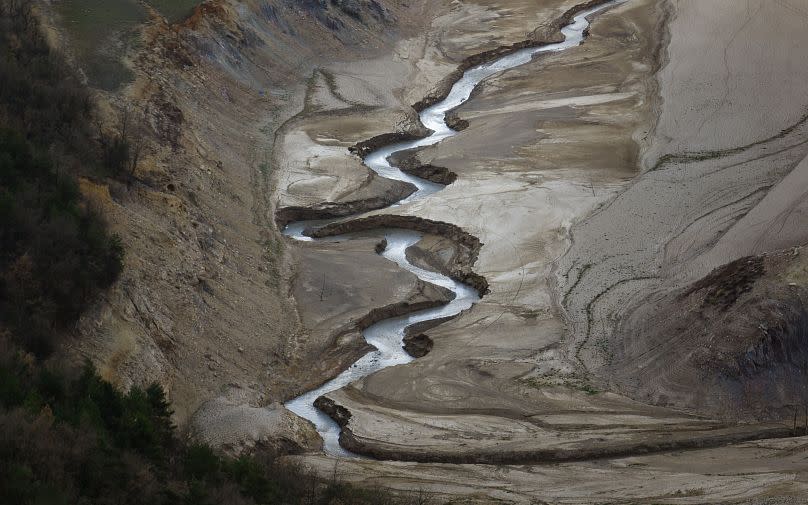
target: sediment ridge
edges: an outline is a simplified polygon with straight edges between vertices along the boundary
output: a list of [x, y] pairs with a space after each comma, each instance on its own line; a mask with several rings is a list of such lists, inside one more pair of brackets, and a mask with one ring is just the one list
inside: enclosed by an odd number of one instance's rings
[[409, 196], [417, 190], [414, 185], [407, 183], [394, 186], [402, 188], [400, 190], [390, 191], [382, 195], [365, 199], [342, 202], [325, 202], [310, 206], [290, 206], [277, 209], [275, 213], [276, 223], [281, 230], [291, 222], [329, 219], [347, 217], [385, 208]]
[[362, 231], [367, 231], [380, 228], [393, 228], [406, 229], [428, 234], [441, 236], [452, 240], [468, 249], [467, 261], [452, 268], [448, 275], [458, 281], [473, 287], [482, 297], [489, 292], [489, 284], [486, 278], [470, 270], [475, 262], [482, 244], [479, 239], [453, 224], [412, 216], [378, 214], [372, 216], [329, 224], [321, 228], [307, 230], [306, 234], [313, 238], [321, 238]]
[[557, 463], [627, 457], [682, 450], [707, 449], [756, 440], [777, 439], [801, 435], [797, 431], [782, 424], [773, 424], [762, 426], [723, 426], [695, 433], [667, 434], [661, 433], [652, 438], [635, 442], [579, 445], [568, 448], [550, 447], [546, 449], [529, 448], [522, 450], [495, 448], [490, 450], [482, 449], [444, 450], [411, 448], [396, 444], [385, 444], [376, 440], [367, 444], [362, 438], [355, 435], [350, 426], [352, 415], [350, 410], [326, 396], [317, 399], [317, 407], [331, 417], [342, 429], [339, 440], [341, 446], [350, 451], [380, 460], [425, 463], [505, 465]]

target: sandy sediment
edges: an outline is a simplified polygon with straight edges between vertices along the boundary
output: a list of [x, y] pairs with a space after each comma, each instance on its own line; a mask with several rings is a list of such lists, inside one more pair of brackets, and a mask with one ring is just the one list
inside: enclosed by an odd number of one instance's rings
[[[586, 505], [593, 504], [688, 504], [723, 503], [737, 505], [797, 505], [803, 503], [808, 490], [804, 478], [808, 469], [805, 463], [806, 437], [743, 443], [726, 447], [609, 459], [592, 462], [573, 462], [548, 465], [522, 465], [518, 466], [389, 462], [362, 460], [342, 460], [337, 468], [342, 481], [370, 485], [383, 482], [392, 489], [412, 493], [426, 492], [437, 503], [457, 501], [477, 505], [500, 503], [531, 505], [537, 503]], [[333, 459], [321, 456], [293, 457], [323, 475], [332, 475], [334, 467]]]
[[263, 451], [273, 454], [295, 454], [322, 450], [322, 441], [312, 424], [296, 416], [279, 404], [274, 404], [267, 407], [253, 407], [248, 403], [217, 398], [206, 403], [195, 413], [190, 422], [189, 431], [194, 440], [208, 445], [215, 450], [220, 451], [234, 457], [247, 452], [253, 453]]
[[[559, 283], [573, 334], [568, 349], [607, 386], [647, 402], [689, 408], [734, 419], [773, 419], [787, 417], [808, 400], [799, 384], [803, 382], [799, 353], [789, 345], [771, 344], [771, 340], [787, 342], [801, 334], [803, 280], [785, 278], [803, 260], [789, 257], [792, 247], [806, 243], [805, 230], [795, 222], [804, 211], [808, 96], [800, 82], [807, 77], [804, 65], [795, 64], [794, 58], [804, 60], [808, 42], [800, 18], [789, 3], [751, 2], [745, 9], [734, 9], [729, 3], [707, 4], [669, 2], [672, 10], [667, 60], [658, 75], [658, 119], [642, 163], [647, 170], [616, 199], [573, 230], [574, 244], [558, 266]], [[736, 299], [715, 309], [686, 293], [701, 281], [730, 286], [734, 275], [720, 269], [735, 259], [767, 255], [764, 274]], [[787, 267], [777, 257], [791, 258]]]

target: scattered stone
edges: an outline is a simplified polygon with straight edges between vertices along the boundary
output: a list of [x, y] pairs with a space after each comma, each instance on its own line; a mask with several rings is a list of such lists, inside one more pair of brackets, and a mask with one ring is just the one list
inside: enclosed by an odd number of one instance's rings
[[416, 335], [408, 335], [403, 340], [404, 345], [403, 347], [406, 352], [417, 359], [425, 356], [432, 350], [434, 343], [432, 339], [425, 334], [418, 334]]

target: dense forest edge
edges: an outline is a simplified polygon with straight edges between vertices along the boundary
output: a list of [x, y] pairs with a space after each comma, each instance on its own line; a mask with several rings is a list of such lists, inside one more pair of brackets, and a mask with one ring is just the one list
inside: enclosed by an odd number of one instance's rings
[[128, 182], [138, 154], [121, 126], [112, 134], [101, 131], [92, 93], [62, 55], [50, 48], [29, 0], [0, 0], [0, 241], [0, 503], [23, 504], [344, 504], [427, 503], [426, 496], [398, 497], [381, 490], [360, 489], [340, 482], [336, 475], [321, 477], [267, 452], [229, 458], [188, 440], [173, 426], [171, 406], [159, 384], [122, 391], [100, 377], [92, 365], [70, 366], [60, 353], [82, 311], [115, 282], [124, 265], [124, 245], [119, 237], [109, 233], [103, 214], [82, 198], [76, 179], [81, 176], [99, 182], [112, 178]]

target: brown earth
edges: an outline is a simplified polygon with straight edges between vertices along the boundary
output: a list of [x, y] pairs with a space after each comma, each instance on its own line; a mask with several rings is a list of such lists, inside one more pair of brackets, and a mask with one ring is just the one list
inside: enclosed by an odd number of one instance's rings
[[[729, 1], [713, 5], [670, 1], [672, 12], [665, 61], [658, 75], [657, 121], [641, 162], [646, 170], [615, 199], [573, 230], [574, 244], [558, 266], [559, 285], [572, 331], [568, 347], [604, 386], [643, 401], [697, 410], [705, 414], [733, 419], [786, 419], [808, 401], [803, 385], [805, 368], [802, 319], [804, 282], [799, 277], [786, 282], [784, 272], [799, 268], [803, 259], [791, 252], [808, 241], [804, 225], [798, 224], [805, 207], [806, 141], [805, 116], [808, 100], [800, 81], [807, 76], [802, 62], [808, 42], [793, 2], [754, 2], [738, 10]], [[762, 267], [750, 270], [745, 258]]]
[[[220, 0], [205, 3], [187, 21], [172, 25], [157, 17], [142, 27], [140, 50], [127, 56], [138, 78], [118, 94], [97, 93], [109, 130], [116, 125], [115, 109], [128, 106], [144, 116], [143, 133], [149, 141], [131, 186], [109, 182], [92, 194], [103, 209], [113, 231], [122, 235], [127, 253], [123, 279], [82, 319], [71, 351], [76, 359], [91, 358], [105, 377], [123, 387], [157, 381], [165, 386], [182, 426], [200, 405], [215, 398], [259, 407], [288, 397], [289, 391], [325, 380], [348, 359], [332, 348], [333, 360], [317, 358], [317, 367], [301, 366], [298, 349], [328, 348], [348, 321], [326, 331], [306, 326], [292, 287], [298, 268], [274, 222], [273, 188], [281, 172], [274, 160], [277, 134], [302, 105], [318, 65], [338, 59], [352, 60], [385, 54], [396, 40], [421, 31], [427, 9], [422, 1], [406, 6], [380, 4], [358, 17], [335, 7], [312, 7], [305, 12], [292, 2], [235, 2]], [[379, 206], [409, 190], [364, 175], [361, 183]], [[374, 307], [407, 301], [407, 280], [399, 274], [402, 298], [357, 301], [353, 314], [366, 316]], [[54, 16], [52, 34], [57, 44], [70, 48]], [[359, 205], [367, 205], [361, 194], [353, 193]]]
[[[666, 102], [655, 97], [664, 90], [662, 75], [670, 69], [671, 61], [656, 57], [669, 51], [666, 29], [677, 26], [681, 9], [688, 18], [691, 5], [632, 2], [600, 17], [593, 27], [591, 39], [580, 49], [546, 57], [488, 80], [455, 115], [468, 124], [461, 135], [406, 158], [406, 165], [442, 168], [457, 175], [457, 181], [443, 192], [425, 201], [339, 225], [332, 232], [425, 220], [456, 225], [481, 241], [474, 270], [488, 280], [490, 295], [462, 317], [430, 331], [435, 346], [428, 355], [407, 366], [385, 370], [331, 395], [324, 402], [343, 414], [344, 442], [354, 449], [385, 458], [425, 461], [528, 461], [607, 456], [624, 450], [642, 452], [731, 442], [737, 429], [751, 437], [766, 436], [766, 425], [733, 424], [740, 417], [724, 412], [716, 422], [695, 415], [701, 406], [688, 402], [665, 401], [666, 406], [696, 409], [685, 412], [650, 407], [602, 390], [612, 389], [645, 399], [602, 378], [600, 367], [616, 359], [609, 346], [624, 345], [628, 348], [621, 372], [635, 379], [637, 362], [624, 332], [620, 344], [601, 339], [579, 340], [580, 327], [603, 322], [576, 308], [580, 298], [599, 295], [598, 284], [583, 279], [601, 265], [587, 266], [578, 256], [616, 254], [625, 265], [639, 259], [615, 231], [632, 233], [649, 245], [665, 238], [666, 228], [654, 229], [653, 212], [668, 179], [643, 186], [644, 177], [632, 180], [654, 147], [653, 123]], [[752, 275], [743, 274], [712, 291], [715, 302], [724, 307], [730, 298], [748, 296]], [[409, 466], [408, 481], [424, 485], [431, 471], [451, 480], [449, 468]], [[664, 355], [654, 348], [659, 366], [690, 358], [688, 347], [666, 346]], [[607, 223], [590, 224], [632, 191], [644, 191], [643, 200], [610, 212]], [[724, 199], [744, 184], [718, 172], [714, 180], [724, 182]], [[691, 422], [714, 423], [709, 430], [727, 433], [726, 438], [705, 436]], [[629, 308], [620, 291], [596, 297], [597, 302], [611, 298], [620, 310]], [[770, 134], [775, 142], [800, 132], [786, 125]], [[688, 153], [685, 162], [709, 162], [711, 152]], [[414, 259], [435, 269], [436, 255], [412, 253]], [[721, 485], [709, 496], [732, 501], [734, 494]], [[646, 386], [653, 390], [669, 370], [659, 369]], [[788, 433], [784, 416], [768, 416], [783, 421], [770, 435]], [[683, 490], [670, 496], [697, 499], [701, 492]], [[632, 216], [648, 212], [648, 226], [638, 226]], [[633, 328], [631, 335], [641, 342], [651, 331]], [[684, 369], [681, 376], [697, 382], [701, 377]], [[776, 236], [790, 239], [800, 233], [789, 229]], [[673, 320], [681, 308], [660, 310]], [[679, 207], [693, 214], [709, 207]], [[694, 382], [686, 382], [688, 391], [700, 391]], [[658, 245], [637, 252], [656, 254]], [[710, 333], [723, 323], [711, 319]], [[668, 192], [673, 199], [690, 192]], [[653, 487], [643, 497], [654, 501]], [[380, 463], [382, 473], [396, 471]], [[769, 353], [765, 345], [754, 357]], [[693, 335], [694, 347], [704, 341]], [[572, 337], [564, 340], [566, 324]], [[760, 215], [782, 216], [771, 210]], [[672, 334], [661, 330], [660, 340]], [[589, 241], [579, 245], [579, 234]], [[451, 246], [441, 256], [451, 257]], [[777, 45], [762, 46], [765, 53]], [[796, 223], [796, 217], [778, 217]], [[680, 161], [672, 155], [661, 160]], [[683, 24], [684, 40], [690, 36]], [[583, 219], [595, 209], [593, 219]]]
[[[309, 426], [271, 404], [327, 380], [365, 350], [358, 330], [376, 319], [445, 301], [447, 294], [426, 286], [375, 254], [378, 226], [402, 226], [428, 234], [408, 255], [414, 262], [473, 282], [486, 298], [458, 318], [411, 334], [428, 334], [432, 351], [408, 365], [385, 370], [321, 399], [345, 424], [344, 442], [356, 450], [386, 458], [433, 462], [520, 463], [568, 461], [552, 465], [457, 465], [359, 460], [342, 462], [339, 475], [353, 482], [429, 492], [466, 503], [797, 503], [808, 494], [802, 438], [736, 443], [741, 440], [793, 434], [795, 406], [805, 405], [805, 253], [806, 114], [804, 10], [793, 0], [734, 2], [630, 1], [599, 16], [585, 45], [491, 77], [451, 117], [464, 132], [436, 146], [406, 155], [409, 168], [454, 184], [426, 201], [375, 211], [411, 189], [373, 176], [356, 155], [397, 135], [423, 135], [414, 107], [443, 95], [458, 67], [530, 41], [552, 38], [575, 0], [360, 2], [368, 10], [357, 16], [325, 2], [212, 0], [182, 25], [155, 19], [142, 29], [142, 49], [130, 57], [138, 79], [119, 95], [99, 95], [113, 126], [112, 106], [133, 102], [144, 111], [149, 146], [131, 186], [84, 181], [83, 188], [103, 209], [128, 249], [126, 274], [80, 323], [72, 353], [96, 361], [105, 376], [124, 386], [158, 380], [168, 388], [181, 425], [193, 418], [197, 435], [235, 451], [262, 443], [317, 450]], [[361, 231], [360, 240], [300, 244], [283, 239], [276, 224], [299, 218], [343, 215], [369, 210], [361, 219], [335, 224], [318, 236]], [[311, 453], [300, 460], [330, 474], [334, 460]], [[231, 433], [232, 418], [255, 419]]]

